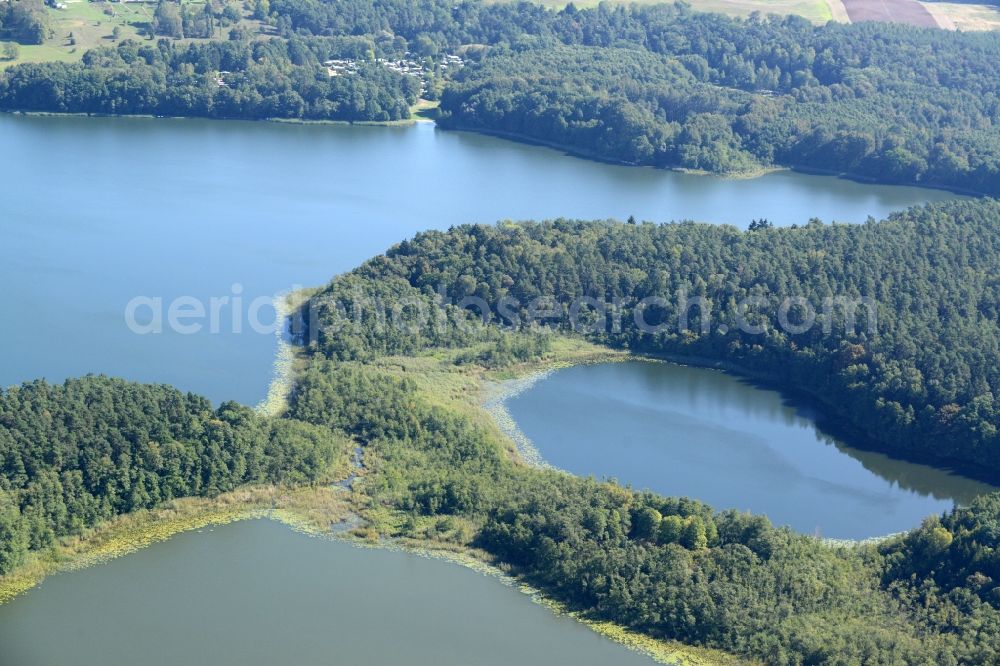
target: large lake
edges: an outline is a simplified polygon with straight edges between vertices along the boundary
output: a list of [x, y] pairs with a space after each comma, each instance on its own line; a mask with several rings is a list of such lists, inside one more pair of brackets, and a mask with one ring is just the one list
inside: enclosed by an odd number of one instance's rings
[[[911, 188], [864, 185], [834, 178], [781, 172], [752, 180], [732, 180], [602, 164], [563, 155], [556, 151], [471, 134], [442, 132], [427, 124], [405, 127], [356, 127], [172, 120], [22, 117], [0, 114], [0, 278], [6, 298], [0, 336], [0, 387], [40, 377], [55, 381], [92, 372], [167, 383], [220, 400], [235, 399], [253, 405], [265, 395], [276, 346], [275, 336], [251, 332], [246, 314], [237, 317], [243, 332], [233, 333], [234, 308], [246, 313], [255, 299], [265, 299], [257, 318], [265, 324], [274, 319], [269, 299], [293, 287], [318, 285], [420, 230], [464, 223], [560, 216], [586, 218], [690, 219], [746, 226], [751, 218], [766, 217], [779, 224], [803, 223], [812, 217], [853, 223], [914, 204], [951, 197], [947, 192]], [[134, 297], [161, 298], [161, 314], [179, 297], [192, 297], [210, 312], [211, 299], [231, 299], [217, 310], [218, 334], [203, 319], [200, 333], [134, 333], [125, 325], [125, 308]], [[139, 323], [152, 322], [151, 307], [136, 310]]]
[[817, 425], [820, 416], [803, 403], [716, 370], [648, 361], [577, 366], [556, 372], [507, 402], [509, 412], [548, 463], [575, 474], [617, 478], [619, 482], [671, 496], [687, 496], [705, 501], [717, 509], [733, 508], [768, 515], [773, 522], [804, 532], [834, 538], [860, 539], [912, 529], [925, 517], [951, 508], [995, 488], [948, 472], [852, 448]]
[[505, 666], [511, 664], [550, 666], [640, 666], [654, 662], [598, 635], [580, 623], [531, 603], [524, 594], [476, 572], [446, 562], [382, 550], [365, 550], [296, 533], [277, 523], [258, 520], [187, 533], [110, 563], [50, 578], [42, 586], [0, 608], [0, 662], [6, 666], [48, 666], [78, 664], [110, 666], [239, 666], [312, 665], [379, 666], [404, 663], [419, 666]]

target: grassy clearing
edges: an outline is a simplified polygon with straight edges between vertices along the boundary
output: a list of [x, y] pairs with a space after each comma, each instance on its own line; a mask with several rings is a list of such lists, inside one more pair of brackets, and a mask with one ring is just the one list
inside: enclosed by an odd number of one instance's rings
[[494, 423], [481, 406], [493, 383], [577, 364], [628, 359], [628, 353], [602, 347], [580, 339], [553, 335], [550, 350], [542, 360], [489, 371], [477, 365], [457, 365], [454, 360], [469, 349], [437, 350], [421, 356], [411, 357], [393, 356], [376, 359], [371, 365], [414, 381], [420, 390], [423, 398], [430, 404], [457, 411], [484, 424]]
[[422, 120], [431, 121], [436, 118], [440, 102], [423, 99], [419, 99], [416, 104], [411, 107], [411, 117]]
[[[408, 126], [418, 122], [431, 122], [436, 118], [440, 102], [420, 98], [415, 104], [410, 107], [410, 117], [405, 119], [386, 121], [361, 121], [347, 124], [371, 125], [380, 126]], [[343, 121], [331, 121], [338, 124], [343, 124]]]
[[0, 59], [0, 71], [12, 65], [29, 62], [73, 62], [79, 60], [82, 56], [82, 52], [78, 53], [62, 48], [47, 44], [40, 45], [18, 45], [19, 55], [15, 60]]
[[112, 34], [116, 27], [120, 31], [120, 39], [144, 39], [139, 33], [152, 19], [153, 5], [144, 3], [121, 3], [89, 2], [85, 0], [67, 0], [65, 10], [48, 9], [53, 35], [42, 45], [20, 47], [19, 57], [14, 61], [0, 62], [0, 67], [29, 62], [71, 62], [80, 60], [86, 51], [93, 48], [115, 44]]
[[1000, 30], [1000, 9], [993, 6], [957, 3], [931, 2], [922, 2], [923, 6], [928, 10], [942, 28], [955, 30], [970, 31], [985, 31]]
[[826, 3], [831, 13], [831, 20], [842, 23], [851, 23], [846, 7], [842, 1], [843, 0], [826, 0]]
[[[377, 359], [370, 364], [385, 372], [409, 379], [416, 384], [424, 402], [461, 414], [481, 427], [494, 431], [498, 440], [506, 444], [508, 454], [515, 460], [533, 466], [543, 466], [540, 458], [513, 423], [503, 404], [504, 395], [497, 393], [509, 389], [509, 380], [534, 377], [556, 369], [579, 364], [627, 360], [632, 357], [628, 353], [599, 346], [580, 339], [553, 335], [550, 352], [543, 359], [491, 371], [476, 365], [457, 365], [454, 360], [468, 349], [437, 350], [421, 356], [411, 357], [392, 356]], [[376, 531], [391, 532], [398, 526], [398, 520], [390, 516], [381, 516], [371, 519], [376, 525]], [[377, 469], [378, 461], [366, 458], [365, 468]]]
[[437, 113], [440, 102], [420, 98], [415, 104], [410, 107], [410, 117], [405, 119], [386, 121], [359, 121], [355, 122], [343, 121], [319, 121], [322, 122], [329, 122], [333, 124], [350, 124], [384, 126], [408, 126], [418, 122], [428, 122], [432, 121], [437, 117]]

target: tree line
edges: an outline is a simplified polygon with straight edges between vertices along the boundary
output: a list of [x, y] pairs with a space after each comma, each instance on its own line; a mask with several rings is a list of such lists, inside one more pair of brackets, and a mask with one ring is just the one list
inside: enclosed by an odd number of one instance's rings
[[[964, 33], [877, 23], [813, 25], [800, 17], [754, 16], [742, 19], [694, 11], [686, 3], [578, 8], [571, 3], [557, 12], [533, 4], [396, 0], [321, 2], [314, 0], [276, 0], [268, 5], [272, 21], [284, 35], [393, 34], [414, 50], [461, 51], [480, 63], [451, 76], [442, 107], [443, 125], [509, 133], [613, 160], [732, 173], [779, 165], [840, 172], [880, 181], [924, 184], [997, 194], [1000, 142], [996, 124], [1000, 88], [990, 66], [1000, 55], [1000, 34]], [[642, 66], [667, 73], [665, 80], [642, 76]], [[622, 70], [622, 80], [608, 73]]]
[[[87, 52], [81, 63], [20, 64], [9, 68], [0, 76], [0, 110], [19, 111], [253, 119], [274, 118], [357, 121], [388, 121], [408, 118], [420, 92], [420, 80], [391, 71], [373, 60], [371, 42], [352, 38], [327, 38], [259, 41], [238, 40], [178, 45], [166, 39], [149, 45], [131, 41]], [[332, 76], [321, 63], [334, 57], [351, 57], [360, 55], [372, 58], [360, 63], [357, 71]]]
[[[232, 43], [179, 47], [125, 45], [119, 50], [97, 49], [80, 65], [17, 66], [0, 76], [0, 108], [10, 110], [148, 113], [239, 118], [273, 117], [352, 120], [392, 120], [408, 117], [408, 107], [422, 90], [414, 77], [399, 77], [370, 61], [405, 54], [433, 61], [443, 53], [463, 53], [471, 66], [437, 71], [425, 94], [434, 98], [443, 82], [441, 126], [496, 132], [559, 145], [599, 158], [632, 163], [730, 173], [784, 166], [843, 173], [884, 182], [928, 185], [1000, 194], [1000, 135], [997, 130], [1000, 86], [990, 65], [1000, 57], [1000, 34], [966, 33], [875, 23], [813, 25], [801, 18], [753, 15], [746, 20], [693, 11], [686, 3], [546, 10], [532, 3], [448, 2], [444, 0], [262, 0], [254, 5], [254, 14], [280, 37], [251, 35], [238, 24], [230, 32]], [[157, 7], [152, 29], [161, 35], [210, 37], [239, 18], [233, 7], [195, 12], [164, 0]], [[366, 41], [359, 72], [332, 78], [315, 61], [344, 56], [330, 40]], [[223, 74], [197, 65], [205, 49], [243, 51]], [[0, 10], [0, 25], [25, 26], [29, 0], [16, 0]]]
[[101, 376], [90, 376], [55, 385], [38, 380], [0, 392], [0, 576], [18, 566], [29, 552], [47, 548], [63, 536], [79, 534], [106, 519], [185, 496], [213, 496], [249, 483], [304, 483], [321, 478], [346, 445], [346, 440], [326, 429], [291, 420], [270, 420], [257, 416], [253, 410], [230, 401], [214, 409], [207, 399], [162, 385], [141, 385]]

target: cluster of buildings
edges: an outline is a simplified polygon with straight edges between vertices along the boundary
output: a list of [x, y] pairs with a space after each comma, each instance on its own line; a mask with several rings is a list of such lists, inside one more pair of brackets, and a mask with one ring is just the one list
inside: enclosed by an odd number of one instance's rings
[[464, 63], [463, 59], [457, 55], [449, 54], [443, 56], [441, 67], [442, 69], [457, 68], [462, 67]]
[[387, 60], [380, 62], [387, 68], [400, 74], [420, 77], [424, 76], [425, 68], [422, 64], [410, 59], [403, 59], [395, 61]]
[[[428, 71], [425, 65], [409, 57], [412, 56], [408, 51], [403, 59], [395, 60], [384, 60], [378, 61], [385, 67], [400, 74], [412, 76], [423, 79]], [[359, 69], [359, 61], [354, 59], [331, 59], [323, 63], [331, 77], [347, 74], [354, 73]], [[464, 63], [459, 56], [449, 54], [442, 56], [441, 68], [445, 69], [461, 67]]]
[[[378, 62], [387, 68], [400, 74], [412, 76], [419, 78], [425, 88], [428, 68], [420, 62], [407, 57], [399, 60], [382, 60]], [[323, 63], [330, 77], [356, 73], [362, 61], [354, 59], [331, 59]], [[439, 67], [443, 70], [464, 66], [464, 61], [459, 56], [448, 54], [443, 56]], [[215, 78], [216, 84], [220, 87], [229, 87], [226, 78], [231, 72], [220, 71]], [[410, 57], [410, 52], [405, 55]]]
[[351, 59], [333, 59], [323, 62], [324, 66], [326, 66], [328, 73], [331, 77], [356, 72], [358, 68], [358, 61]]

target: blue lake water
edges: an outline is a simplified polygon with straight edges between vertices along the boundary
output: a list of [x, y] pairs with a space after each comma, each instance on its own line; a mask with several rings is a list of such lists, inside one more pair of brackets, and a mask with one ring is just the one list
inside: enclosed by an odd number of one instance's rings
[[[92, 372], [175, 385], [219, 400], [234, 399], [253, 405], [265, 395], [276, 346], [275, 336], [251, 332], [247, 310], [257, 300], [261, 324], [273, 321], [272, 297], [297, 286], [316, 286], [419, 231], [470, 222], [559, 217], [665, 220], [690, 219], [746, 226], [751, 218], [766, 217], [779, 224], [804, 223], [812, 216], [854, 223], [914, 204], [951, 197], [949, 193], [912, 188], [864, 185], [834, 178], [782, 172], [751, 180], [733, 180], [603, 164], [563, 155], [556, 151], [472, 134], [443, 132], [426, 123], [408, 127], [358, 127], [174, 120], [0, 116], [0, 276], [6, 297], [0, 336], [0, 387], [42, 377], [55, 381]], [[126, 306], [137, 297], [160, 300], [165, 332], [136, 335], [125, 323]], [[178, 334], [166, 327], [169, 305], [186, 296], [205, 308], [205, 318], [177, 320], [185, 324], [203, 323], [200, 333]], [[216, 311], [219, 333], [212, 333], [208, 316], [213, 298], [230, 300]], [[135, 321], [152, 324], [152, 307], [139, 307]], [[233, 310], [240, 310], [241, 333], [233, 333]]]
[[767, 515], [778, 525], [788, 525], [801, 532], [835, 538], [860, 539], [912, 529], [924, 518], [996, 488], [928, 466], [901, 461], [876, 453], [854, 449], [816, 425], [819, 416], [808, 405], [716, 370], [650, 362], [629, 362], [574, 367], [556, 372], [507, 402], [510, 413], [547, 462], [575, 474], [617, 478], [619, 482], [666, 495], [695, 497], [719, 509], [739, 509]]

